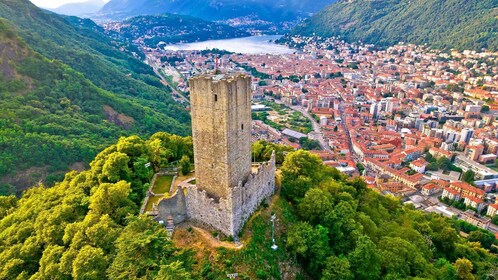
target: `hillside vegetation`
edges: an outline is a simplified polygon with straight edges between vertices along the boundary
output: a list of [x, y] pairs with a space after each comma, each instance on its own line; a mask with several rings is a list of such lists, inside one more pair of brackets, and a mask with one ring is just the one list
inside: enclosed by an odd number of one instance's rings
[[0, 17], [7, 19], [2, 21], [0, 36], [0, 51], [3, 73], [0, 80], [0, 89], [2, 109], [0, 115], [1, 128], [0, 143], [0, 193], [16, 191], [11, 185], [23, 189], [47, 177], [49, 182], [54, 180], [59, 172], [67, 169], [69, 165], [77, 162], [84, 166], [101, 150], [115, 141], [119, 136], [133, 134], [150, 135], [158, 131], [166, 131], [181, 135], [190, 135], [190, 116], [185, 109], [175, 104], [169, 93], [169, 89], [163, 86], [155, 76], [151, 68], [129, 54], [118, 49], [133, 49], [125, 45], [116, 45], [103, 34], [101, 29], [89, 20], [80, 20], [76, 18], [64, 18], [40, 10], [26, 0], [7, 0], [0, 2]]
[[131, 41], [136, 40], [142, 42], [144, 45], [155, 48], [159, 42], [170, 43], [191, 42], [218, 39], [233, 38], [238, 37], [249, 36], [250, 34], [246, 32], [229, 26], [225, 24], [212, 22], [192, 17], [169, 14], [154, 16], [139, 16], [128, 19], [119, 24], [119, 29], [115, 31], [120, 34], [125, 38]]
[[[285, 245], [303, 266], [313, 279], [474, 279], [496, 279], [497, 275], [498, 256], [487, 251], [497, 242], [492, 233], [479, 229], [463, 222], [449, 219], [436, 214], [428, 214], [415, 209], [411, 206], [402, 206], [399, 200], [392, 197], [386, 197], [367, 189], [365, 182], [361, 178], [349, 179], [337, 170], [324, 165], [317, 156], [303, 150], [288, 154], [282, 166], [282, 193], [294, 206], [294, 210], [299, 218], [288, 230]], [[467, 241], [458, 234], [460, 230], [470, 233]]]
[[401, 42], [420, 44], [427, 44], [436, 48], [448, 49], [452, 48], [465, 49], [476, 49], [486, 48], [494, 51], [498, 50], [498, 0], [381, 0], [377, 1], [363, 0], [354, 0], [350, 1], [340, 1], [327, 7], [294, 29], [291, 33], [309, 36], [315, 34], [321, 36], [340, 36], [350, 42], [359, 41], [381, 45], [391, 45]]
[[[157, 133], [147, 140], [143, 140], [136, 136], [121, 139], [114, 145], [107, 148], [96, 157], [90, 165], [90, 170], [79, 173], [75, 172], [67, 173], [63, 181], [50, 188], [40, 186], [27, 190], [18, 201], [14, 196], [6, 197], [0, 196], [0, 279], [182, 279], [189, 279], [188, 266], [181, 261], [191, 259], [174, 247], [165, 229], [148, 217], [137, 217], [137, 213], [153, 174], [153, 169], [179, 159], [183, 156], [192, 156], [192, 141], [190, 137], [184, 138], [164, 133]], [[153, 164], [149, 169], [144, 164], [148, 162]]]
[[[240, 279], [453, 279], [497, 279], [498, 257], [488, 250], [496, 242], [492, 234], [465, 223], [416, 210], [411, 206], [403, 206], [398, 199], [382, 196], [368, 189], [362, 179], [350, 179], [335, 169], [324, 165], [318, 157], [304, 150], [287, 154], [281, 169], [281, 193], [274, 196], [269, 204], [264, 203], [247, 223], [240, 237], [244, 245], [241, 249], [212, 247], [209, 241], [220, 235], [215, 231], [202, 235], [190, 228], [179, 228], [172, 241], [162, 226], [144, 216], [136, 216], [153, 173], [152, 169], [167, 165], [185, 156], [192, 158], [192, 139], [158, 132], [147, 140], [134, 136], [123, 138], [97, 155], [88, 171], [67, 173], [63, 181], [52, 188], [36, 187], [26, 191], [20, 199], [13, 197], [0, 197], [0, 279], [224, 279], [228, 273], [238, 273]], [[278, 251], [271, 250], [271, 223], [268, 218], [276, 213], [275, 234]], [[457, 233], [461, 230], [469, 233], [467, 240]], [[144, 167], [146, 162], [151, 162], [151, 168]]]

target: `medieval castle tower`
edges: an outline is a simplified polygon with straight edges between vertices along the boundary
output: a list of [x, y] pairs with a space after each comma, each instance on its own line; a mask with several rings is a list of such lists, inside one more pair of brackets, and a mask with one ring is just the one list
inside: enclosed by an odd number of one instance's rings
[[251, 76], [227, 77], [220, 75], [214, 76], [200, 76], [190, 80], [190, 97], [192, 109], [192, 132], [194, 143], [194, 158], [196, 174], [197, 185], [215, 198], [227, 198], [230, 190], [237, 186], [240, 181], [245, 182], [251, 173]]
[[269, 198], [275, 190], [275, 159], [273, 154], [271, 161], [253, 166], [251, 159], [251, 77], [243, 74], [206, 74], [190, 79], [190, 84], [192, 112], [192, 127], [194, 146], [194, 155], [196, 178], [196, 184], [181, 188], [170, 198], [162, 200], [158, 205], [159, 219], [173, 218], [176, 224], [188, 219], [199, 221], [209, 225], [228, 235], [236, 235], [242, 228], [244, 224], [264, 199]]

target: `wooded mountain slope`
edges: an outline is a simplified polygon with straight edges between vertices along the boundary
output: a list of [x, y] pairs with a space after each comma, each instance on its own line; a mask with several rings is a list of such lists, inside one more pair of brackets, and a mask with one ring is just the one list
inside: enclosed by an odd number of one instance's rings
[[[66, 19], [39, 9], [26, 0], [7, 0], [0, 2], [0, 16], [9, 20], [2, 23], [1, 44], [3, 50], [1, 57], [4, 72], [2, 76], [2, 100], [0, 149], [0, 187], [12, 189], [5, 182], [23, 188], [57, 171], [66, 170], [68, 165], [76, 162], [87, 163], [103, 148], [116, 140], [119, 136], [134, 133], [149, 135], [159, 130], [187, 136], [190, 132], [190, 116], [186, 110], [176, 104], [170, 96], [169, 90], [158, 81], [151, 68], [129, 54], [122, 51], [102, 33], [100, 28], [90, 21], [71, 18]], [[34, 167], [41, 169], [24, 171]]]
[[[189, 267], [180, 260], [190, 260], [190, 256], [176, 249], [163, 226], [145, 216], [137, 217], [138, 210], [153, 174], [153, 169], [186, 155], [192, 156], [192, 142], [190, 137], [180, 137], [163, 133], [157, 133], [146, 141], [136, 136], [122, 138], [115, 144], [102, 151], [93, 161], [90, 169], [81, 173], [73, 172], [67, 173], [63, 181], [50, 188], [39, 186], [26, 191], [18, 201], [14, 196], [6, 197], [0, 196], [0, 279], [165, 279], [190, 279]], [[151, 162], [152, 168], [145, 167], [146, 162]]]
[[156, 47], [159, 42], [172, 43], [191, 42], [218, 39], [235, 38], [237, 37], [250, 36], [250, 33], [238, 29], [225, 24], [207, 21], [201, 19], [188, 16], [184, 16], [171, 14], [164, 14], [162, 15], [147, 15], [134, 17], [124, 21], [119, 26], [117, 32], [127, 39], [132, 40], [141, 39], [145, 45], [152, 47]]
[[321, 36], [340, 36], [348, 41], [360, 41], [382, 45], [392, 45], [402, 41], [407, 43], [426, 44], [436, 48], [480, 49], [485, 48], [492, 50], [498, 50], [498, 0], [383, 0], [379, 1], [361, 0], [341, 1], [327, 7], [294, 29], [291, 33], [309, 36], [315, 34]]

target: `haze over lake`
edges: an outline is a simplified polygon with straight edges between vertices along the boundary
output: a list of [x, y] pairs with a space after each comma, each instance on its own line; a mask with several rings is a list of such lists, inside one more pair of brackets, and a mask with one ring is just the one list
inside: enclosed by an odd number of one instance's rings
[[168, 45], [164, 48], [167, 50], [202, 50], [215, 48], [237, 53], [250, 54], [284, 54], [293, 53], [295, 50], [282, 45], [275, 44], [273, 41], [280, 38], [280, 35], [266, 35], [264, 36], [254, 36], [238, 38], [218, 40], [211, 40], [193, 43]]

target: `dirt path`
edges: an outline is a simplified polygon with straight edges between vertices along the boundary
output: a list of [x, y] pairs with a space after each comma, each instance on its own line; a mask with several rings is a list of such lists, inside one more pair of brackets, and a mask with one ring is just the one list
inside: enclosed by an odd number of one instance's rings
[[202, 237], [203, 241], [207, 243], [207, 245], [213, 248], [217, 248], [222, 247], [230, 249], [238, 250], [242, 248], [243, 244], [238, 245], [232, 242], [227, 242], [218, 240], [213, 237], [210, 233], [203, 229], [195, 227], [191, 227]]

